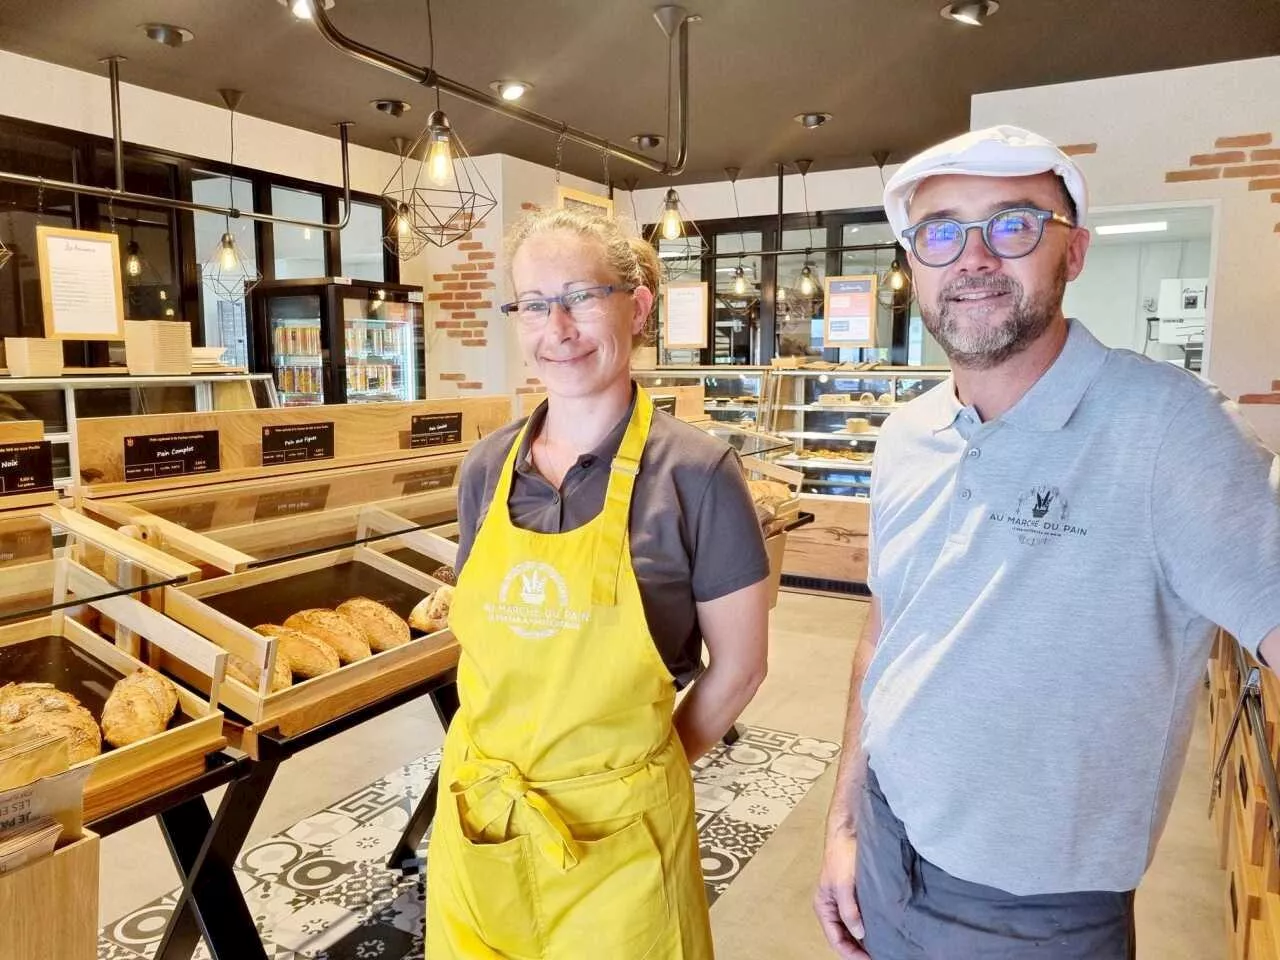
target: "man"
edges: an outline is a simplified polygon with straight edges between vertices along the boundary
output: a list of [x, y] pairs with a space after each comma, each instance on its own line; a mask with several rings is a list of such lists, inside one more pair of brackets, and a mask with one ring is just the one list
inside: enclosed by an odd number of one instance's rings
[[1280, 463], [1257, 443], [1229, 403], [1184, 370], [1103, 346], [1061, 309], [1065, 284], [1081, 273], [1089, 243], [1086, 184], [1077, 166], [1047, 140], [1017, 128], [999, 127], [959, 136], [908, 161], [887, 184], [884, 207], [908, 253], [925, 324], [952, 360], [952, 378], [891, 416], [881, 433], [873, 482], [869, 584], [874, 598], [854, 666], [846, 735], [815, 906], [832, 947], [844, 958], [1011, 958], [1115, 960], [1134, 957], [1133, 892], [1154, 852], [1182, 768], [1214, 623], [1275, 665], [1280, 657]]

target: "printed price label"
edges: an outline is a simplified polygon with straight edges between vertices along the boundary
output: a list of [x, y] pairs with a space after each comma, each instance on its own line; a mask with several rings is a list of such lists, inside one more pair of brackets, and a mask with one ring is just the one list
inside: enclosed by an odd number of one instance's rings
[[173, 434], [128, 436], [124, 440], [125, 481], [136, 481], [220, 471], [219, 431], [200, 431]]
[[334, 422], [320, 422], [318, 423], [262, 427], [262, 455], [261, 462], [263, 466], [328, 459], [334, 458]]
[[431, 414], [411, 417], [410, 446], [413, 449], [460, 443], [462, 439], [462, 412], [453, 413]]
[[0, 445], [0, 496], [49, 491], [53, 489], [53, 477], [51, 443], [47, 441], [30, 442]]

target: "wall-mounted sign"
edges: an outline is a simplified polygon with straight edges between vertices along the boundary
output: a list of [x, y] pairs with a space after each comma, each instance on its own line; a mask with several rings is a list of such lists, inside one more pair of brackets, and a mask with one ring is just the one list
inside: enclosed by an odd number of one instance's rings
[[876, 326], [877, 278], [873, 275], [825, 277], [824, 330], [823, 346], [827, 348], [872, 348], [876, 346]]
[[414, 449], [461, 443], [462, 439], [462, 412], [412, 416], [411, 420], [410, 447]]
[[203, 431], [156, 435], [125, 436], [124, 444], [125, 481], [136, 481], [214, 472], [220, 471], [219, 431]]
[[703, 349], [707, 347], [708, 311], [708, 286], [706, 282], [677, 282], [665, 284], [662, 289], [662, 343], [666, 349]]
[[0, 444], [0, 496], [50, 491], [54, 489], [51, 446], [50, 441], [34, 441], [24, 443]]
[[334, 458], [334, 422], [320, 422], [307, 424], [298, 424], [262, 427], [262, 465], [266, 466]]
[[37, 229], [37, 248], [46, 338], [66, 340], [125, 340], [123, 297], [118, 236], [114, 234], [58, 228], [40, 225]]

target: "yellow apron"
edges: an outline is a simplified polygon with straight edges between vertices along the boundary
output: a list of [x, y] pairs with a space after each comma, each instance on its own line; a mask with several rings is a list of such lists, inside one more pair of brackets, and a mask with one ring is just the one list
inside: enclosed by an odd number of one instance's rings
[[695, 826], [692, 782], [688, 761], [673, 728], [674, 683], [649, 633], [629, 550], [628, 525], [632, 492], [653, 414], [652, 401], [639, 387], [634, 411], [612, 467], [603, 511], [585, 526], [565, 533], [544, 534], [518, 529], [510, 520], [508, 501], [522, 431], [509, 452], [489, 510], [458, 582], [450, 622], [461, 645], [458, 685], [461, 705], [446, 736], [440, 779], [441, 795], [428, 855], [427, 956], [434, 960], [453, 958], [509, 958], [513, 960], [708, 960], [713, 953]]

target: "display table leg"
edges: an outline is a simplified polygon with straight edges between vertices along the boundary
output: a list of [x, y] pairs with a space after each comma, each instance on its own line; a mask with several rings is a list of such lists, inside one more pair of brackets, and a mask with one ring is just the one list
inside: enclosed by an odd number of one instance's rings
[[[400, 871], [411, 875], [420, 869], [422, 862], [417, 855], [417, 849], [431, 824], [435, 814], [439, 789], [439, 773], [438, 768], [428, 785], [427, 789], [415, 808], [397, 845], [387, 863], [387, 869]], [[448, 683], [431, 692], [430, 697], [443, 727], [447, 730], [459, 706], [456, 683]]]
[[170, 922], [155, 954], [156, 960], [189, 960], [203, 933], [213, 960], [266, 960], [266, 954], [251, 914], [235, 878], [234, 866], [280, 762], [269, 758], [253, 764], [247, 777], [231, 782], [213, 818], [201, 796], [160, 813], [160, 822], [168, 847], [184, 879]]

